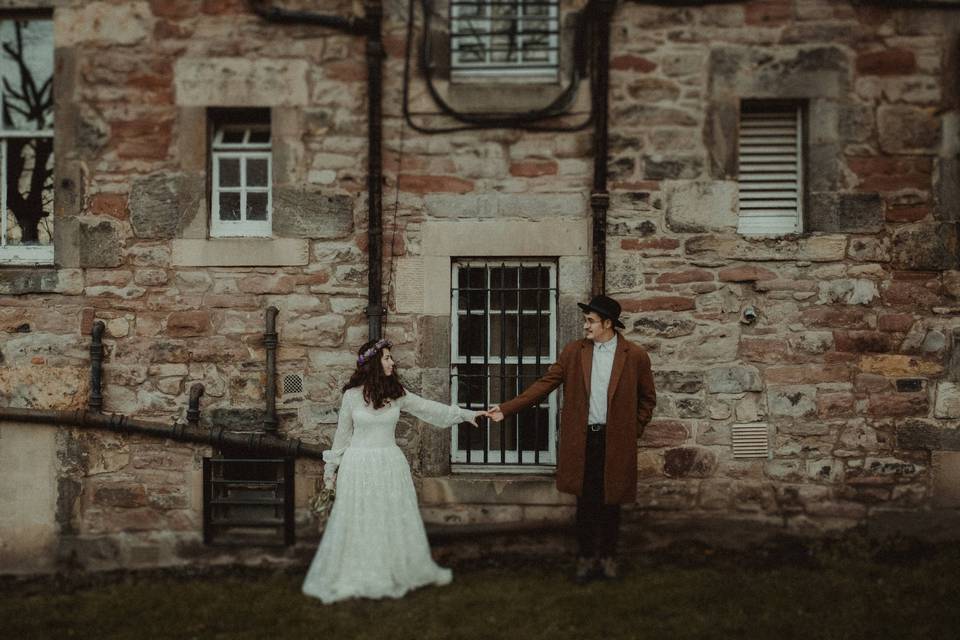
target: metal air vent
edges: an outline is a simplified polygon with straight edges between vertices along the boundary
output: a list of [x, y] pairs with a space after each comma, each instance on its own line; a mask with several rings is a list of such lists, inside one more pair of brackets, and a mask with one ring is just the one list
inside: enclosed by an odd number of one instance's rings
[[752, 423], [750, 424], [736, 424], [732, 426], [732, 445], [734, 458], [770, 458], [770, 449], [769, 426], [765, 423]]

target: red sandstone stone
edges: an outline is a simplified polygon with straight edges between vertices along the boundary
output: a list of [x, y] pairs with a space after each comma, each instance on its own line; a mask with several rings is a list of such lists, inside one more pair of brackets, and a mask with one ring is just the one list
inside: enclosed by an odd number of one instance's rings
[[622, 307], [625, 311], [629, 312], [663, 310], [676, 311], [683, 311], [694, 310], [696, 306], [694, 299], [675, 296], [664, 296], [637, 300], [627, 300], [621, 301]]
[[326, 271], [321, 271], [319, 272], [297, 276], [296, 277], [296, 285], [318, 285], [325, 284], [330, 281], [331, 274]]
[[930, 213], [930, 207], [926, 205], [911, 207], [891, 207], [886, 210], [885, 214], [885, 218], [887, 222], [901, 223], [916, 222], [924, 219], [928, 217]]
[[777, 274], [764, 268], [752, 265], [739, 265], [721, 269], [718, 273], [718, 280], [726, 282], [749, 282], [767, 280], [772, 280], [777, 278]]
[[399, 187], [401, 191], [421, 194], [434, 193], [467, 193], [474, 191], [474, 182], [453, 176], [415, 175], [404, 174], [400, 176]]
[[172, 313], [167, 317], [166, 330], [167, 335], [173, 337], [183, 337], [198, 336], [206, 334], [209, 330], [210, 326], [210, 320], [209, 313], [205, 311], [187, 311], [185, 312], [176, 312]]
[[929, 408], [927, 392], [907, 393], [901, 393], [891, 392], [871, 395], [868, 402], [867, 413], [871, 416], [880, 418], [885, 417], [926, 416]]
[[173, 19], [180, 19], [190, 17], [196, 13], [197, 3], [193, 0], [149, 0], [150, 8], [155, 17], [159, 17]]
[[855, 156], [847, 158], [848, 167], [860, 178], [859, 189], [863, 191], [887, 192], [910, 188], [923, 190], [930, 189], [932, 181], [932, 160], [928, 157]]
[[688, 439], [689, 435], [685, 426], [682, 422], [671, 420], [653, 420], [645, 428], [639, 442], [640, 447], [648, 447], [655, 448], [681, 445]]
[[818, 393], [816, 398], [817, 412], [818, 416], [825, 419], [839, 417], [846, 417], [855, 414], [855, 397], [849, 393], [837, 392], [839, 393]]
[[96, 309], [89, 307], [83, 309], [80, 315], [80, 327], [79, 327], [81, 335], [90, 335], [92, 331], [92, 327], [96, 316]]
[[201, 9], [204, 14], [213, 15], [240, 14], [245, 14], [249, 12], [248, 3], [244, 0], [204, 0]]
[[547, 175], [556, 175], [558, 172], [558, 166], [555, 160], [525, 160], [520, 162], [511, 163], [510, 168], [510, 174], [517, 177], [535, 177]]
[[793, 17], [793, 0], [753, 0], [744, 6], [746, 24], [756, 26], [779, 26], [791, 21]]
[[828, 366], [812, 365], [792, 365], [766, 368], [763, 375], [765, 382], [769, 384], [815, 384], [829, 382], [844, 382], [850, 380], [850, 370], [845, 366]]
[[943, 304], [944, 300], [938, 293], [916, 282], [902, 281], [893, 281], [882, 290], [881, 297], [884, 303], [891, 305], [899, 305], [928, 308]]
[[913, 51], [902, 49], [886, 49], [886, 50], [862, 53], [857, 56], [856, 67], [858, 73], [866, 75], [905, 75], [914, 73], [916, 69], [916, 59]]
[[367, 76], [366, 64], [361, 59], [357, 60], [325, 63], [323, 67], [325, 77], [331, 80], [335, 80], [349, 82], [358, 82], [365, 81]]
[[239, 287], [242, 292], [256, 294], [277, 294], [292, 293], [297, 280], [291, 275], [268, 276], [266, 275], [254, 275], [246, 277], [239, 281]]
[[801, 322], [812, 327], [847, 328], [868, 328], [866, 313], [863, 309], [855, 307], [844, 307], [811, 307], [801, 312]]
[[128, 219], [127, 198], [126, 194], [100, 193], [93, 196], [90, 201], [89, 209], [90, 213], [97, 215], [107, 215], [121, 220]]
[[151, 159], [163, 159], [167, 157], [172, 134], [172, 120], [153, 117], [144, 117], [126, 121], [116, 121], [111, 124], [112, 138], [117, 150], [117, 155], [122, 158]]
[[906, 333], [912, 326], [915, 320], [912, 314], [885, 314], [878, 317], [877, 323], [879, 331], [885, 331]]
[[664, 273], [657, 277], [656, 282], [660, 284], [678, 284], [696, 282], [706, 282], [714, 280], [714, 276], [711, 272], [701, 269], [690, 269], [686, 270]]
[[833, 333], [835, 349], [840, 352], [864, 353], [869, 352], [881, 353], [893, 350], [896, 346], [888, 333], [884, 333], [877, 331], [861, 331], [835, 330]]
[[45, 364], [46, 360], [43, 356], [33, 356], [31, 359], [31, 363], [35, 365], [41, 365]]
[[854, 386], [855, 391], [860, 392], [874, 393], [893, 392], [893, 387], [889, 378], [881, 375], [865, 373], [855, 375]]
[[657, 68], [657, 64], [643, 57], [634, 55], [627, 54], [613, 57], [610, 63], [610, 68], [616, 70], [621, 70], [645, 73], [651, 72]]

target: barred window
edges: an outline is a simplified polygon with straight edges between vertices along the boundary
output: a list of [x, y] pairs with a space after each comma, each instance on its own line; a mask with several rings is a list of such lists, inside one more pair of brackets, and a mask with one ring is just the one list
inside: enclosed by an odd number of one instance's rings
[[53, 137], [53, 26], [50, 19], [0, 19], [0, 132], [0, 264], [51, 264], [54, 258], [53, 235], [53, 172], [54, 160]]
[[802, 232], [802, 207], [804, 194], [802, 144], [802, 108], [800, 104], [771, 105], [760, 102], [744, 101], [741, 106], [739, 144], [739, 212], [738, 231], [743, 234], [780, 235]]
[[269, 121], [219, 124], [215, 130], [212, 148], [212, 205], [211, 236], [220, 237], [240, 236], [255, 237], [268, 237], [272, 235], [271, 211], [272, 207], [271, 178], [271, 135]]
[[557, 81], [559, 59], [559, 4], [557, 0], [451, 0], [450, 25], [452, 79], [457, 80], [521, 76], [528, 80]]
[[[548, 366], [556, 360], [557, 319], [556, 263], [537, 262], [464, 260], [453, 262], [452, 310], [451, 387], [455, 402], [464, 407], [480, 410], [512, 398], [545, 373]], [[452, 461], [455, 469], [468, 470], [483, 465], [495, 465], [513, 470], [554, 466], [558, 400], [555, 391], [537, 405], [497, 423], [482, 421], [480, 430], [464, 424], [453, 430]]]

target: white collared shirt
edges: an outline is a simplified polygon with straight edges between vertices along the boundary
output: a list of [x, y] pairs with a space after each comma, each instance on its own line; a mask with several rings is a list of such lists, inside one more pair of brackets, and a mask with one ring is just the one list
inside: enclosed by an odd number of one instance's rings
[[594, 342], [591, 373], [588, 424], [606, 423], [607, 413], [607, 396], [617, 344], [617, 337], [616, 332], [612, 338], [606, 342]]

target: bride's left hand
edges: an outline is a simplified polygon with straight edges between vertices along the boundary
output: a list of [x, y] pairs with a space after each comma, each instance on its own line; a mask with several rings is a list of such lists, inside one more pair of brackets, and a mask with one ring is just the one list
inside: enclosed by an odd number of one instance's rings
[[482, 417], [485, 418], [490, 418], [489, 412], [483, 411], [476, 414], [472, 420], [469, 420], [469, 422], [473, 427], [479, 428], [479, 423], [478, 425], [477, 419]]

